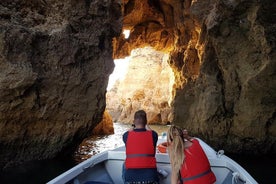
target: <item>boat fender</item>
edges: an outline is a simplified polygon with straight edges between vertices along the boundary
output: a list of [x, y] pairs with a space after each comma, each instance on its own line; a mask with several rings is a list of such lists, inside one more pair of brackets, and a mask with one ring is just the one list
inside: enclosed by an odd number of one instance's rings
[[158, 152], [159, 151], [161, 153], [167, 153], [167, 144], [168, 146], [167, 142], [164, 142], [157, 145]]
[[224, 156], [224, 150], [219, 150], [216, 154], [219, 159], [223, 154]]

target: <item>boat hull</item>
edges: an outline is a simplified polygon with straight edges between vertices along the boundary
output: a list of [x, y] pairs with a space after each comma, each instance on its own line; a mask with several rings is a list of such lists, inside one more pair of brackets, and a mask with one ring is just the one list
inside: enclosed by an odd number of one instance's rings
[[[121, 147], [95, 155], [89, 159], [81, 163], [57, 177], [47, 183], [48, 184], [62, 184], [66, 183], [81, 184], [98, 184], [102, 183], [117, 184], [123, 183], [122, 174], [122, 167], [124, 163], [125, 159], [125, 147], [121, 145]], [[217, 180], [215, 184], [257, 184], [257, 183], [246, 170], [245, 170], [237, 163], [233, 160], [222, 153], [223, 151], [217, 152], [204, 142], [202, 140], [198, 139], [210, 162], [211, 168], [215, 175]], [[157, 167], [159, 174], [160, 180], [160, 184], [170, 184], [171, 168], [169, 157], [167, 153], [162, 153], [157, 150], [156, 157], [157, 163]], [[158, 144], [167, 141], [161, 138], [158, 140]]]

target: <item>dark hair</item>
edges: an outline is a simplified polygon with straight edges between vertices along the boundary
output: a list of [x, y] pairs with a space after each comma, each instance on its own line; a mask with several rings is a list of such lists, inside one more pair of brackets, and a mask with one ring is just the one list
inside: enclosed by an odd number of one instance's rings
[[145, 125], [146, 123], [147, 125], [147, 116], [145, 111], [143, 110], [139, 110], [137, 111], [136, 111], [134, 115], [134, 119], [141, 119]]

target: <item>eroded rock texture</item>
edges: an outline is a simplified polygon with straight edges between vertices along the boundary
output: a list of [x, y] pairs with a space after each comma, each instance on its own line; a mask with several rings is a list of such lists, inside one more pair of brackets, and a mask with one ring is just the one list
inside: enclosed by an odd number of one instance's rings
[[93, 129], [92, 133], [95, 135], [105, 135], [114, 134], [113, 121], [113, 120], [110, 114], [106, 111], [104, 111], [103, 118], [101, 122]]
[[[123, 0], [121, 5], [111, 0], [76, 1], [57, 0], [1, 0], [0, 7], [0, 144], [1, 168], [23, 161], [53, 157], [59, 152], [68, 148], [74, 149], [78, 142], [83, 138], [101, 121], [105, 106], [105, 94], [108, 78], [114, 67], [112, 60], [112, 37], [119, 36], [114, 42], [113, 58], [121, 58], [129, 55], [132, 49], [140, 47], [149, 46], [169, 54], [169, 63], [174, 73], [175, 81], [173, 92], [174, 100], [172, 104], [175, 124], [188, 128], [192, 134], [200, 136], [215, 147], [235, 152], [258, 153], [276, 152], [275, 138], [276, 134], [275, 111], [276, 101], [275, 68], [275, 0], [183, 0]], [[121, 30], [121, 10], [122, 8], [124, 28], [132, 30], [128, 40], [118, 34]]]
[[115, 122], [133, 123], [134, 113], [138, 110], [142, 109], [146, 111], [149, 124], [165, 124], [171, 121], [171, 112], [172, 112], [170, 104], [172, 99], [172, 85], [174, 81], [174, 76], [172, 70], [167, 63], [168, 55], [150, 48], [134, 49], [128, 61], [128, 67], [126, 75], [122, 80], [118, 80], [111, 90], [107, 92], [107, 105], [106, 107], [112, 116]]
[[81, 140], [88, 135], [95, 126], [101, 121], [105, 106], [105, 94], [109, 75], [114, 67], [112, 56], [112, 38], [121, 32], [121, 6], [112, 0], [106, 1], [49, 0], [45, 1], [25, 0], [1, 0], [0, 7], [0, 126], [0, 169], [19, 162], [28, 160], [50, 158], [63, 150], [74, 149]]
[[130, 36], [127, 40], [122, 36], [115, 41], [114, 57], [122, 57], [129, 54], [132, 49], [138, 47], [150, 46], [170, 54], [169, 62], [175, 74], [173, 111], [174, 117], [174, 123], [187, 128], [193, 134], [203, 138], [216, 148], [222, 148], [229, 152], [258, 153], [276, 152], [276, 127], [275, 118], [276, 96], [275, 63], [275, 34], [276, 30], [275, 23], [275, 1], [271, 0], [260, 1], [256, 0], [199, 0], [195, 1], [187, 0], [183, 1], [163, 0], [158, 1], [134, 0], [124, 0], [124, 28], [132, 30]]

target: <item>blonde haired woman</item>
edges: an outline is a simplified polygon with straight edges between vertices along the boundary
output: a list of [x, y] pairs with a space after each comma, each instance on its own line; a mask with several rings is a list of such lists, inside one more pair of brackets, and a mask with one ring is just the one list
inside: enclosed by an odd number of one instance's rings
[[200, 145], [197, 139], [190, 138], [185, 130], [183, 132], [181, 128], [174, 125], [172, 125], [168, 130], [167, 136], [168, 148], [171, 164], [172, 169], [171, 178], [171, 184], [177, 184], [181, 183], [190, 184], [211, 184], [215, 183], [216, 179], [214, 174], [211, 169], [208, 159]]

